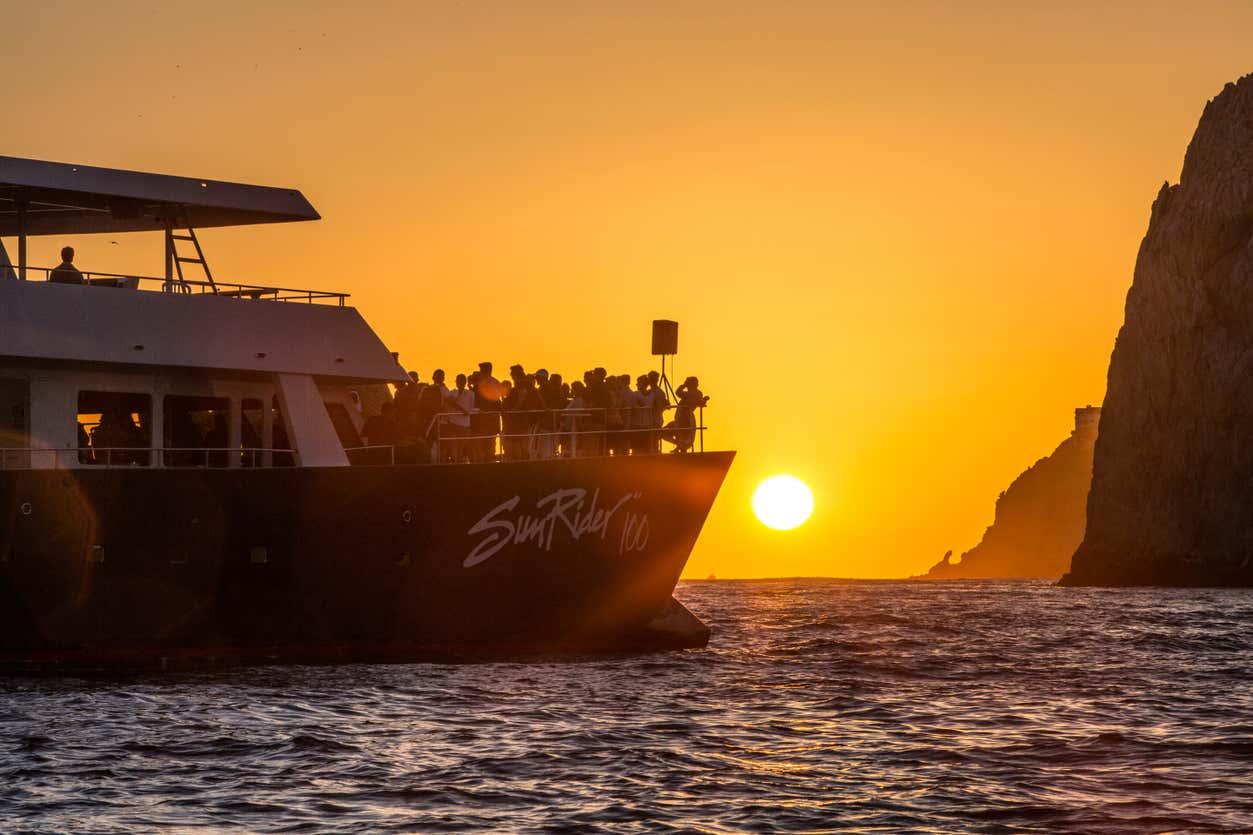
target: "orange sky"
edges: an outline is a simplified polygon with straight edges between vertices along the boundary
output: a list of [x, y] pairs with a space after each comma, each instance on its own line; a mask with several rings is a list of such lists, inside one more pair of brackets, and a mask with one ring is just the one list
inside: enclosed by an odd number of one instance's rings
[[[1068, 434], [1074, 406], [1097, 402], [1151, 200], [1163, 180], [1175, 178], [1204, 101], [1252, 67], [1253, 6], [1246, 2], [1117, 4], [1097, 13], [1076, 2], [1006, 10], [1004, 3], [463, 3], [421, 4], [220, 3], [175, 9], [156, 4], [33, 3], [5, 11], [6, 116], [0, 153], [301, 188], [323, 215], [323, 222], [202, 233], [217, 278], [345, 290], [407, 366], [468, 370], [481, 358], [575, 373], [594, 365], [632, 374], [650, 368], [648, 321], [662, 317], [682, 322], [678, 377], [696, 372], [711, 399], [709, 444], [741, 452], [689, 566], [688, 576], [826, 575], [881, 578], [922, 572], [947, 549], [969, 549], [990, 521], [996, 494]], [[759, 479], [788, 471], [812, 484], [818, 504], [810, 523], [791, 533], [770, 532], [752, 519], [748, 498]], [[161, 273], [160, 236], [74, 239], [83, 269]], [[52, 264], [63, 239], [34, 241], [31, 262]]]

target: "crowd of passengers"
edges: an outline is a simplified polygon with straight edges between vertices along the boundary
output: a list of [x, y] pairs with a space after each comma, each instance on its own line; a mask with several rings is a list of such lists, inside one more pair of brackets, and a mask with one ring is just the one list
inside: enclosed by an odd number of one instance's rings
[[[566, 383], [561, 375], [541, 369], [530, 375], [519, 364], [510, 368], [510, 380], [496, 380], [491, 362], [483, 362], [472, 375], [458, 374], [453, 388], [447, 387], [443, 370], [434, 370], [430, 384], [420, 381], [415, 371], [381, 407], [381, 412], [366, 418], [360, 434], [363, 447], [350, 450], [354, 463], [445, 463], [608, 455], [660, 453], [662, 441], [671, 444], [674, 452], [690, 452], [696, 440], [698, 410], [708, 403], [696, 377], [689, 377], [674, 392], [677, 403], [671, 403], [656, 370], [636, 378], [633, 388], [629, 375], [608, 375], [603, 367], [584, 372], [583, 380]], [[148, 465], [150, 429], [140, 425], [128, 408], [105, 408], [99, 423], [90, 429], [78, 423], [79, 461], [85, 464]], [[177, 410], [167, 413], [169, 440], [161, 462], [166, 466], [227, 467], [229, 458], [228, 411], [206, 411], [211, 427], [200, 427], [189, 411]], [[241, 425], [242, 466], [256, 466], [255, 454], [264, 444], [251, 419]], [[289, 466], [294, 462], [281, 416], [274, 423], [274, 466]], [[340, 433], [347, 448], [350, 439]]]
[[[672, 444], [675, 452], [691, 451], [697, 432], [696, 412], [708, 402], [695, 377], [689, 377], [673, 392], [678, 403], [671, 403], [656, 371], [636, 377], [633, 388], [630, 375], [610, 375], [600, 367], [585, 372], [582, 380], [567, 382], [560, 374], [541, 369], [528, 374], [521, 365], [511, 366], [508, 380], [497, 380], [491, 362], [482, 362], [477, 372], [456, 375], [453, 387], [447, 386], [443, 369], [434, 370], [429, 383], [420, 382], [417, 372], [410, 372], [410, 381], [397, 389], [394, 400], [383, 404], [381, 413], [366, 419], [362, 433], [366, 446], [394, 448], [398, 462], [480, 462], [496, 459], [498, 438], [503, 459], [518, 460], [584, 456], [659, 453], [662, 441]], [[665, 421], [666, 411], [674, 409], [673, 420]]]

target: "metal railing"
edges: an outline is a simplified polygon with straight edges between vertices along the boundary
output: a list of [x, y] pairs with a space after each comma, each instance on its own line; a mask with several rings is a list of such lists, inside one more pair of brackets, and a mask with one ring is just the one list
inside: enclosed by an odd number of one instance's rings
[[[208, 294], [243, 299], [332, 304], [343, 307], [350, 294], [338, 292], [268, 286], [217, 281], [213, 282], [174, 279], [168, 280], [163, 277], [155, 277], [83, 271], [82, 274], [85, 286], [133, 289], [184, 295], [193, 294]], [[43, 273], [45, 282], [55, 268], [26, 266], [27, 272]]]
[[83, 447], [66, 449], [32, 448], [0, 448], [0, 470], [22, 469], [105, 468], [151, 467], [175, 469], [191, 469], [200, 468], [223, 469], [231, 467], [231, 455], [238, 456], [238, 468], [266, 468], [296, 466], [299, 460], [294, 449], [249, 448]]
[[[556, 410], [445, 412], [433, 416], [424, 436], [411, 443], [369, 444], [344, 449], [352, 466], [382, 466], [535, 460], [696, 452], [704, 452], [704, 408], [690, 410], [691, 424], [686, 423], [682, 412], [669, 424], [657, 426], [652, 410], [646, 408], [652, 425], [616, 426], [615, 415], [642, 418], [638, 409], [589, 408]], [[129, 468], [206, 469], [299, 467], [297, 450], [284, 448], [122, 447], [86, 447], [63, 449], [33, 448], [0, 448], [0, 469]], [[465, 433], [446, 434], [450, 419], [471, 418]], [[474, 428], [475, 419], [500, 426], [502, 417], [507, 424], [499, 430]], [[514, 423], [531, 417], [525, 428]]]
[[[402, 444], [372, 444], [347, 450], [353, 465], [448, 464], [471, 462], [556, 459], [659, 454], [666, 452], [704, 452], [704, 407], [688, 411], [692, 423], [684, 423], [683, 412], [669, 424], [657, 426], [653, 408], [597, 408], [550, 410], [443, 412], [433, 416], [418, 438]], [[648, 425], [618, 425], [615, 416], [625, 423], [648, 417]], [[470, 421], [468, 428], [450, 423], [453, 419]], [[531, 417], [525, 428], [510, 423]], [[503, 427], [499, 431], [481, 426], [484, 422]], [[449, 426], [456, 426], [458, 431], [448, 433]]]

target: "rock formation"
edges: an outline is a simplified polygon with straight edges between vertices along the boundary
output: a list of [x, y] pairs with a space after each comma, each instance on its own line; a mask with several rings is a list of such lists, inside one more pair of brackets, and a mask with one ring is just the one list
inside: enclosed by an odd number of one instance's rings
[[1253, 75], [1228, 86], [1206, 106], [1185, 157], [1179, 184], [1159, 190], [1137, 259], [1122, 326], [1113, 351], [1096, 449], [1085, 536], [1062, 583], [1068, 585], [1253, 585]]
[[1039, 460], [1016, 478], [997, 500], [994, 520], [978, 545], [963, 555], [959, 562], [951, 562], [951, 551], [921, 579], [1060, 577], [1069, 567], [1071, 556], [1084, 536], [1085, 516], [1100, 409], [1089, 406], [1075, 410], [1075, 429], [1049, 456]]

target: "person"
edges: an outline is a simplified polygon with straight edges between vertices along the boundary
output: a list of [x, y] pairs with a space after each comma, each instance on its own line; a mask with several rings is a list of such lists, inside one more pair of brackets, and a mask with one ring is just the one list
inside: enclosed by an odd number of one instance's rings
[[454, 462], [461, 462], [469, 459], [471, 443], [461, 439], [470, 434], [471, 428], [471, 418], [475, 408], [475, 393], [467, 388], [469, 378], [464, 374], [458, 374], [455, 380], [456, 388], [450, 391], [446, 397], [446, 411], [451, 413], [445, 420], [444, 430], [453, 439], [451, 457]]
[[165, 414], [169, 431], [167, 450], [164, 454], [164, 460], [167, 466], [176, 467], [186, 467], [203, 466], [207, 464], [207, 459], [204, 453], [197, 453], [196, 450], [206, 447], [204, 435], [197, 426], [190, 411], [185, 408], [172, 409], [167, 407]]
[[[583, 382], [575, 380], [571, 385], [570, 393], [571, 398], [564, 407], [566, 413], [562, 417], [562, 451], [563, 457], [573, 457], [578, 456], [584, 422], [587, 416], [585, 390]], [[585, 445], [583, 454], [587, 455], [587, 449]]]
[[552, 435], [548, 433], [545, 424], [547, 413], [547, 407], [534, 375], [525, 374], [520, 384], [521, 393], [515, 404], [520, 414], [519, 429], [524, 433], [524, 437], [520, 438], [517, 452], [520, 458], [551, 458], [553, 452]]
[[664, 423], [664, 414], [671, 406], [665, 390], [660, 381], [660, 374], [654, 369], [648, 373], [649, 392], [651, 412], [651, 422], [650, 445], [651, 451], [658, 452], [661, 438], [661, 434], [658, 430], [662, 430]]
[[75, 250], [69, 246], [64, 246], [61, 251], [62, 262], [56, 267], [52, 269], [49, 275], [49, 281], [55, 283], [83, 285], [84, 281], [82, 274], [72, 263], [75, 256]]
[[95, 458], [93, 452], [90, 447], [91, 443], [89, 435], [81, 422], [77, 423], [77, 437], [79, 453], [79, 462], [85, 464], [93, 464], [98, 463]]
[[599, 367], [584, 373], [583, 388], [583, 399], [588, 415], [581, 425], [582, 433], [578, 443], [584, 454], [596, 456], [604, 454], [606, 418], [610, 404], [606, 383], [606, 370]]
[[674, 452], [679, 453], [690, 451], [694, 445], [696, 428], [696, 410], [704, 407], [710, 399], [701, 392], [698, 379], [694, 376], [690, 376], [674, 391], [678, 401], [675, 418], [670, 425], [674, 430], [669, 439], [675, 446]]
[[417, 444], [421, 432], [419, 426], [419, 402], [423, 387], [419, 385], [417, 372], [409, 372], [410, 381], [398, 387], [395, 396], [395, 418], [397, 429], [395, 444], [403, 449], [396, 450], [401, 463], [413, 463], [413, 449]]
[[441, 398], [446, 397], [449, 392], [449, 390], [445, 383], [446, 376], [443, 369], [436, 369], [432, 374], [432, 382], [431, 386], [435, 388], [440, 392]]
[[629, 425], [631, 426], [630, 445], [632, 454], [641, 454], [656, 451], [651, 442], [651, 430], [653, 419], [651, 394], [647, 375], [640, 375], [636, 380], [636, 391], [629, 392], [630, 414]]
[[[98, 426], [91, 431], [91, 446], [97, 451], [96, 460], [113, 466], [131, 464], [148, 465], [148, 451], [142, 449], [147, 446], [144, 431], [135, 423], [131, 414], [122, 409], [115, 409], [105, 411]], [[143, 450], [133, 452], [129, 450]]]
[[[569, 400], [569, 388], [565, 385], [561, 374], [555, 373], [550, 375], [547, 382], [542, 388], [541, 392], [547, 405], [550, 410], [559, 410], [564, 409], [566, 404]], [[552, 427], [556, 427], [555, 421]]]
[[499, 401], [503, 396], [500, 381], [492, 376], [493, 364], [488, 361], [479, 363], [477, 393], [484, 401]]
[[367, 446], [376, 447], [395, 446], [397, 438], [397, 427], [395, 413], [396, 407], [393, 401], [386, 401], [381, 404], [381, 410], [379, 414], [370, 416], [365, 420], [362, 431]]
[[550, 458], [556, 455], [559, 440], [558, 433], [560, 428], [558, 417], [559, 411], [565, 408], [568, 398], [563, 392], [563, 384], [561, 375], [556, 373], [550, 375], [545, 369], [535, 372], [539, 387], [539, 393], [547, 410], [539, 423], [539, 430], [542, 434], [538, 440], [538, 447], [542, 458]]
[[489, 461], [495, 456], [496, 444], [496, 437], [501, 431], [500, 413], [501, 409], [501, 401], [505, 394], [502, 384], [492, 375], [493, 365], [490, 361], [479, 362], [478, 378], [475, 385], [477, 418], [472, 421], [474, 435], [479, 436], [477, 458], [483, 461]]
[[209, 451], [206, 456], [207, 466], [215, 468], [228, 467], [228, 451], [230, 444], [229, 437], [228, 412], [218, 409], [213, 416], [213, 424], [210, 430], [205, 436], [203, 444]]
[[439, 449], [439, 433], [441, 428], [438, 424], [438, 416], [444, 409], [444, 402], [447, 389], [444, 383], [444, 371], [438, 368], [433, 375], [433, 382], [423, 388], [418, 398], [418, 424], [421, 447], [428, 452], [427, 458], [433, 463], [438, 463], [444, 451]]
[[609, 406], [605, 414], [606, 436], [606, 450], [608, 454], [619, 455], [626, 454], [629, 446], [625, 432], [627, 421], [626, 410], [630, 408], [627, 400], [629, 393], [629, 384], [624, 382], [623, 376], [614, 375], [607, 378], [605, 390]]

